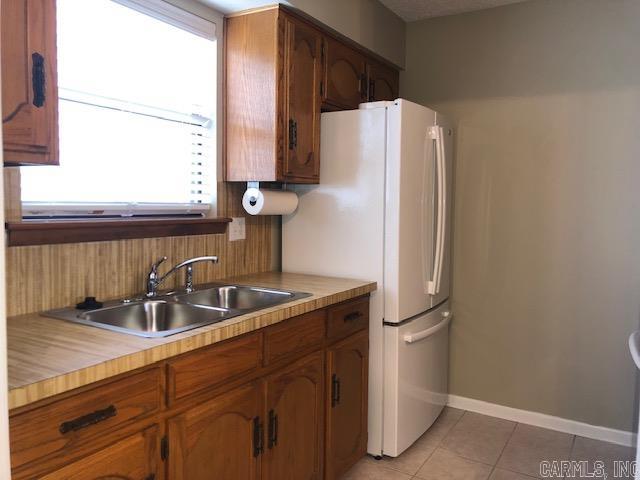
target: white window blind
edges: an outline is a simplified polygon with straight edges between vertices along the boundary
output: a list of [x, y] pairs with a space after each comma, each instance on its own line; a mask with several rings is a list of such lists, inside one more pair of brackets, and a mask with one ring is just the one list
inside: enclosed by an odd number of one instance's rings
[[60, 167], [25, 167], [21, 168], [23, 212], [26, 217], [46, 216], [192, 214], [208, 210], [215, 192], [216, 65], [215, 24], [158, 0], [58, 0], [58, 47]]

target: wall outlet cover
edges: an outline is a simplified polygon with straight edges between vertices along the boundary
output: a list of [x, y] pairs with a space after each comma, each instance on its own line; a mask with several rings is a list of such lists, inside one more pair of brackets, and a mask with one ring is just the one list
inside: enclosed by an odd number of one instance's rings
[[228, 230], [229, 241], [243, 240], [246, 238], [245, 221], [245, 217], [233, 217], [232, 221], [229, 225]]

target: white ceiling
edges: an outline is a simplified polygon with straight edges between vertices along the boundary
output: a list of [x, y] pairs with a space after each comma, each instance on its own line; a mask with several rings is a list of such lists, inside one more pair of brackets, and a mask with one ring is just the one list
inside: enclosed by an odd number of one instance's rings
[[495, 7], [508, 4], [517, 3], [525, 0], [379, 0], [386, 6], [403, 19], [408, 22], [428, 18], [456, 14]]
[[218, 11], [226, 14], [274, 4], [277, 3], [289, 3], [288, 1], [270, 0], [197, 0], [199, 2], [212, 7]]

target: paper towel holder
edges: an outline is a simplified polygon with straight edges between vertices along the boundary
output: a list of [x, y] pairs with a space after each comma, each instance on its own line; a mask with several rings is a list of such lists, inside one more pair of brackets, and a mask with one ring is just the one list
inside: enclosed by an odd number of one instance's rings
[[[247, 190], [253, 188], [257, 189], [258, 191], [260, 188], [260, 182], [258, 181], [248, 181], [247, 184]], [[250, 203], [253, 207], [256, 203], [257, 199], [252, 198], [251, 200], [250, 198]], [[278, 187], [281, 188], [286, 187], [286, 184], [285, 184], [281, 186], [283, 187]]]
[[[250, 181], [248, 182], [247, 183], [247, 190], [251, 188], [254, 188], [259, 190], [259, 186], [260, 182], [258, 181]], [[253, 207], [257, 203], [257, 199], [252, 197], [249, 201], [249, 202]]]

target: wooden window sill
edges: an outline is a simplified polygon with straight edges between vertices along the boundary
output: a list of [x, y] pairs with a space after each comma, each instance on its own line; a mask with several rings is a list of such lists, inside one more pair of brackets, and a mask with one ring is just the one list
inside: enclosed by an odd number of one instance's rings
[[92, 219], [70, 220], [26, 220], [22, 222], [6, 222], [7, 246], [39, 245], [84, 242], [107, 241], [126, 239], [215, 234], [225, 233], [231, 218], [154, 218], [152, 219]]

